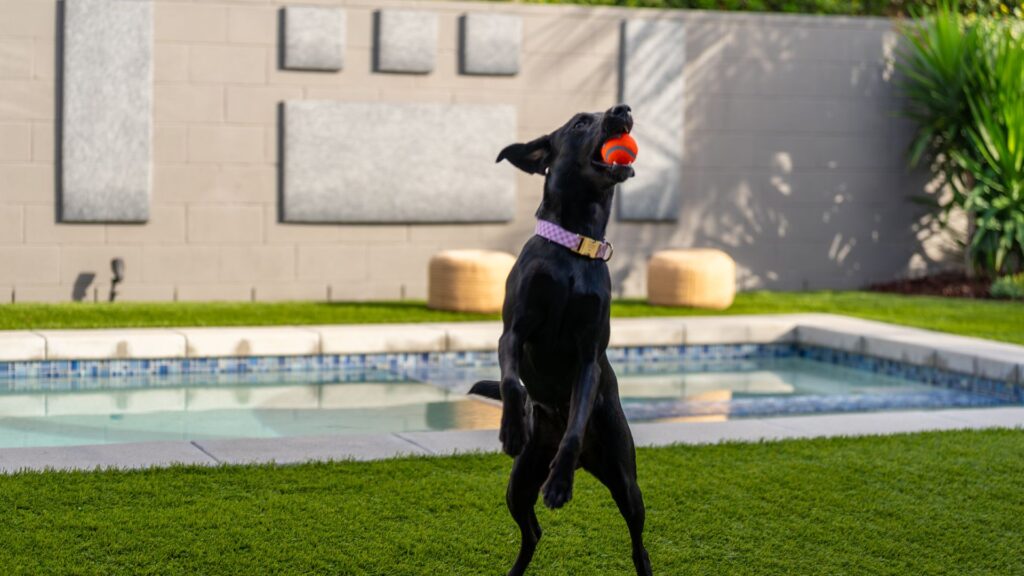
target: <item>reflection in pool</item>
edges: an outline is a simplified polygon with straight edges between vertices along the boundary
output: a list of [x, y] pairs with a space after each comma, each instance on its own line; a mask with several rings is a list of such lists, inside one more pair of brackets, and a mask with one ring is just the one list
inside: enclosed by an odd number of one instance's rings
[[[497, 405], [465, 397], [469, 386], [477, 380], [499, 376], [492, 356], [467, 360], [456, 356], [437, 358], [411, 368], [348, 368], [303, 372], [89, 378], [14, 379], [0, 380], [0, 447], [78, 445], [128, 442], [359, 434], [458, 429], [496, 429], [501, 417]], [[793, 356], [697, 361], [671, 358], [620, 358], [616, 364], [624, 410], [631, 421], [707, 421], [791, 414], [997, 405], [1003, 402], [993, 396], [946, 388]]]
[[419, 382], [366, 382], [357, 383], [268, 385], [264, 384], [166, 386], [136, 389], [28, 392], [0, 394], [0, 447], [95, 444], [128, 442], [248, 437], [252, 438], [457, 429], [496, 428], [500, 415], [497, 407], [468, 399], [464, 395]]

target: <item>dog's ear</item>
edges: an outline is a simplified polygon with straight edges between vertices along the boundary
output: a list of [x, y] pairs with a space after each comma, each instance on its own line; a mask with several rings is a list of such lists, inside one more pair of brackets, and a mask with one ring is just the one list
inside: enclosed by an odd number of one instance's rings
[[546, 135], [529, 142], [513, 144], [506, 147], [499, 153], [496, 162], [507, 160], [519, 169], [532, 174], [545, 174], [553, 158], [550, 136]]

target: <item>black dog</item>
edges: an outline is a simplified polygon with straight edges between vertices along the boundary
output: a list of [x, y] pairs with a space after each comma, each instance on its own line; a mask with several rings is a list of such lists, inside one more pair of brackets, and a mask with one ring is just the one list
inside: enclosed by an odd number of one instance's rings
[[607, 259], [612, 248], [601, 243], [610, 216], [614, 186], [635, 174], [630, 166], [605, 164], [600, 149], [607, 138], [631, 131], [633, 122], [628, 105], [618, 105], [603, 113], [580, 113], [555, 132], [527, 143], [507, 146], [498, 157], [531, 174], [546, 174], [543, 199], [537, 213], [537, 218], [581, 237], [573, 249], [536, 235], [527, 242], [507, 280], [503, 315], [504, 331], [499, 343], [501, 382], [477, 382], [471, 393], [503, 401], [500, 437], [504, 451], [515, 458], [507, 493], [507, 505], [522, 534], [521, 549], [509, 576], [524, 574], [542, 534], [533, 508], [540, 490], [548, 508], [559, 508], [571, 499], [575, 469], [582, 467], [607, 486], [628, 526], [632, 542], [632, 557], [638, 576], [650, 576], [651, 567], [642, 539], [646, 511], [637, 482], [634, 443], [620, 404], [616, 377], [607, 358], [611, 288]]

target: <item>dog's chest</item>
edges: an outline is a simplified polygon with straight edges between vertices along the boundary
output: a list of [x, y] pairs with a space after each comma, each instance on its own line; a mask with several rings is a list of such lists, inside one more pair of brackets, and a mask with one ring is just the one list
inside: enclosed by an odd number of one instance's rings
[[581, 346], [588, 348], [588, 343], [604, 340], [607, 331], [610, 302], [610, 280], [606, 266], [602, 263], [588, 263], [582, 266], [577, 263], [565, 268], [563, 282], [567, 289], [563, 294], [563, 299], [554, 306], [549, 306], [544, 329], [539, 331], [542, 339], [546, 340], [544, 348], [552, 352], [559, 358], [572, 357]]
[[596, 296], [602, 299], [610, 299], [610, 277], [607, 266], [604, 262], [580, 259], [576, 259], [572, 264], [565, 269], [569, 291], [569, 298], [588, 298]]

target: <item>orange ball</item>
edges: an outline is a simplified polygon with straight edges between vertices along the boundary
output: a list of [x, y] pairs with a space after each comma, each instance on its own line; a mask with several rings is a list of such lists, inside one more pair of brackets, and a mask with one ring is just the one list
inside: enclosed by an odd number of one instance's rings
[[628, 165], [633, 163], [639, 150], [635, 141], [627, 132], [617, 137], [611, 138], [604, 143], [601, 150], [602, 157], [605, 163], [611, 164]]

